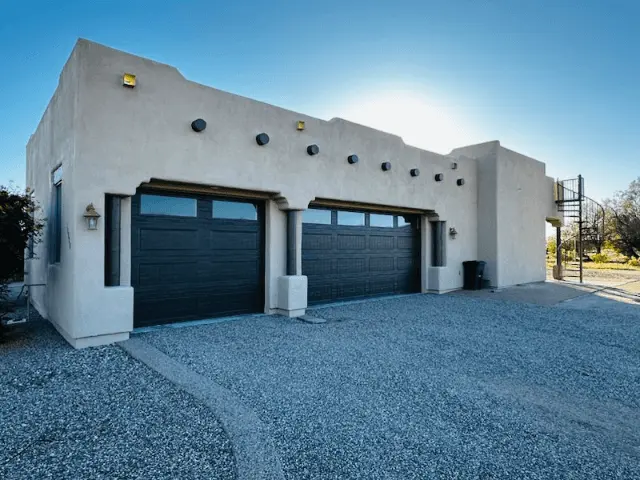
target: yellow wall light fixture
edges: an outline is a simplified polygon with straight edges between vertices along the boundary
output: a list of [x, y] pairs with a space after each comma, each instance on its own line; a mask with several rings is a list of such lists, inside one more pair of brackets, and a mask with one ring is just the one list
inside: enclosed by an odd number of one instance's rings
[[124, 73], [123, 78], [123, 86], [127, 87], [132, 88], [136, 86], [136, 75], [129, 73]]

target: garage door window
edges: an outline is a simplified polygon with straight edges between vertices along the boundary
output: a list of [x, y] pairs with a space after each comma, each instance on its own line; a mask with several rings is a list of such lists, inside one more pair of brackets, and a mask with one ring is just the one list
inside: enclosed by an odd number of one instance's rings
[[307, 210], [303, 211], [302, 219], [303, 223], [320, 224], [324, 224], [329, 225], [332, 223], [331, 212], [330, 210], [312, 209]]
[[193, 198], [176, 197], [170, 196], [153, 195], [141, 194], [140, 213], [144, 215], [161, 215], [187, 217], [197, 217], [197, 200]]
[[338, 225], [355, 226], [365, 226], [365, 215], [364, 213], [344, 211], [338, 211]]
[[401, 215], [399, 216], [398, 217], [398, 227], [402, 227], [411, 226], [410, 220], [409, 222], [407, 219], [408, 218]]
[[392, 228], [394, 225], [394, 216], [390, 215], [379, 214], [375, 214], [371, 213], [370, 216], [370, 227], [381, 227]]
[[255, 205], [250, 203], [216, 200], [215, 200], [212, 203], [212, 217], [219, 219], [253, 220], [257, 220], [257, 210]]

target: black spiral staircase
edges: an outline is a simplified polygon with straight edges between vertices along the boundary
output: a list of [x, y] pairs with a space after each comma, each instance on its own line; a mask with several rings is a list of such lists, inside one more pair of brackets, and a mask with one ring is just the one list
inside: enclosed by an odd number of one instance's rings
[[[605, 211], [602, 205], [584, 194], [584, 178], [580, 175], [576, 178], [556, 182], [556, 202], [558, 210], [564, 218], [564, 232], [558, 236], [557, 249], [557, 263], [562, 266], [562, 277], [577, 278], [583, 283], [583, 266], [585, 247], [590, 246], [601, 247], [604, 238], [605, 218]], [[564, 247], [572, 244], [575, 248], [570, 249], [575, 251], [577, 255], [577, 261], [571, 261]]]

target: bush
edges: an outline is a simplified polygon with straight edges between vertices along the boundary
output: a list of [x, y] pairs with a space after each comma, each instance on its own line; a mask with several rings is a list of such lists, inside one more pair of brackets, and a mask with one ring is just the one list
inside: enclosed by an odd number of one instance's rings
[[626, 264], [632, 267], [640, 267], [640, 259], [635, 258], [631, 258]]
[[24, 270], [24, 252], [31, 238], [36, 244], [45, 223], [37, 217], [38, 207], [32, 198], [29, 191], [21, 192], [11, 187], [0, 186], [0, 338], [2, 334], [3, 319], [11, 312], [11, 307], [8, 296], [8, 284], [12, 279], [22, 278]]
[[592, 255], [591, 259], [596, 263], [607, 263], [610, 261], [609, 256], [603, 253], [597, 253], [593, 255]]

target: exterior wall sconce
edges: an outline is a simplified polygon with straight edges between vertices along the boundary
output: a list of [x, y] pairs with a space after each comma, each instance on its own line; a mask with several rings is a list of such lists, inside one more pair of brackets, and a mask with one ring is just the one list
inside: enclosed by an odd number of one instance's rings
[[296, 127], [298, 131], [302, 131], [305, 130], [305, 122], [303, 121], [297, 121], [297, 127]]
[[97, 230], [98, 220], [100, 218], [100, 214], [96, 211], [94, 206], [91, 202], [86, 208], [83, 216], [87, 223], [88, 230]]
[[268, 144], [270, 140], [269, 135], [265, 133], [261, 133], [256, 136], [256, 141], [258, 145], [263, 146]]
[[131, 88], [134, 88], [136, 85], [136, 75], [128, 73], [124, 73], [123, 78], [123, 86]]
[[438, 182], [442, 181], [444, 177], [442, 173], [437, 173], [434, 178], [436, 182]]
[[200, 132], [206, 129], [206, 121], [202, 119], [198, 119], [194, 120], [191, 124], [192, 129], [196, 132]]
[[418, 177], [420, 174], [420, 170], [416, 168], [410, 170], [410, 175], [413, 177]]
[[384, 171], [388, 171], [391, 170], [391, 163], [389, 162], [383, 162], [381, 165], [381, 169]]
[[462, 178], [457, 179], [457, 182], [456, 182], [458, 186], [463, 186], [465, 184], [465, 180]]
[[450, 227], [449, 231], [449, 235], [450, 235], [452, 239], [455, 239], [458, 234], [458, 233], [455, 227]]
[[359, 159], [357, 155], [353, 154], [351, 155], [349, 155], [347, 159], [349, 164], [354, 164], [358, 163]]
[[318, 154], [319, 152], [319, 148], [317, 145], [313, 144], [314, 145], [310, 145], [307, 147], [307, 151], [308, 155], [313, 156]]
[[451, 169], [456, 170], [458, 168], [458, 164], [456, 162], [452, 162], [451, 165]]

